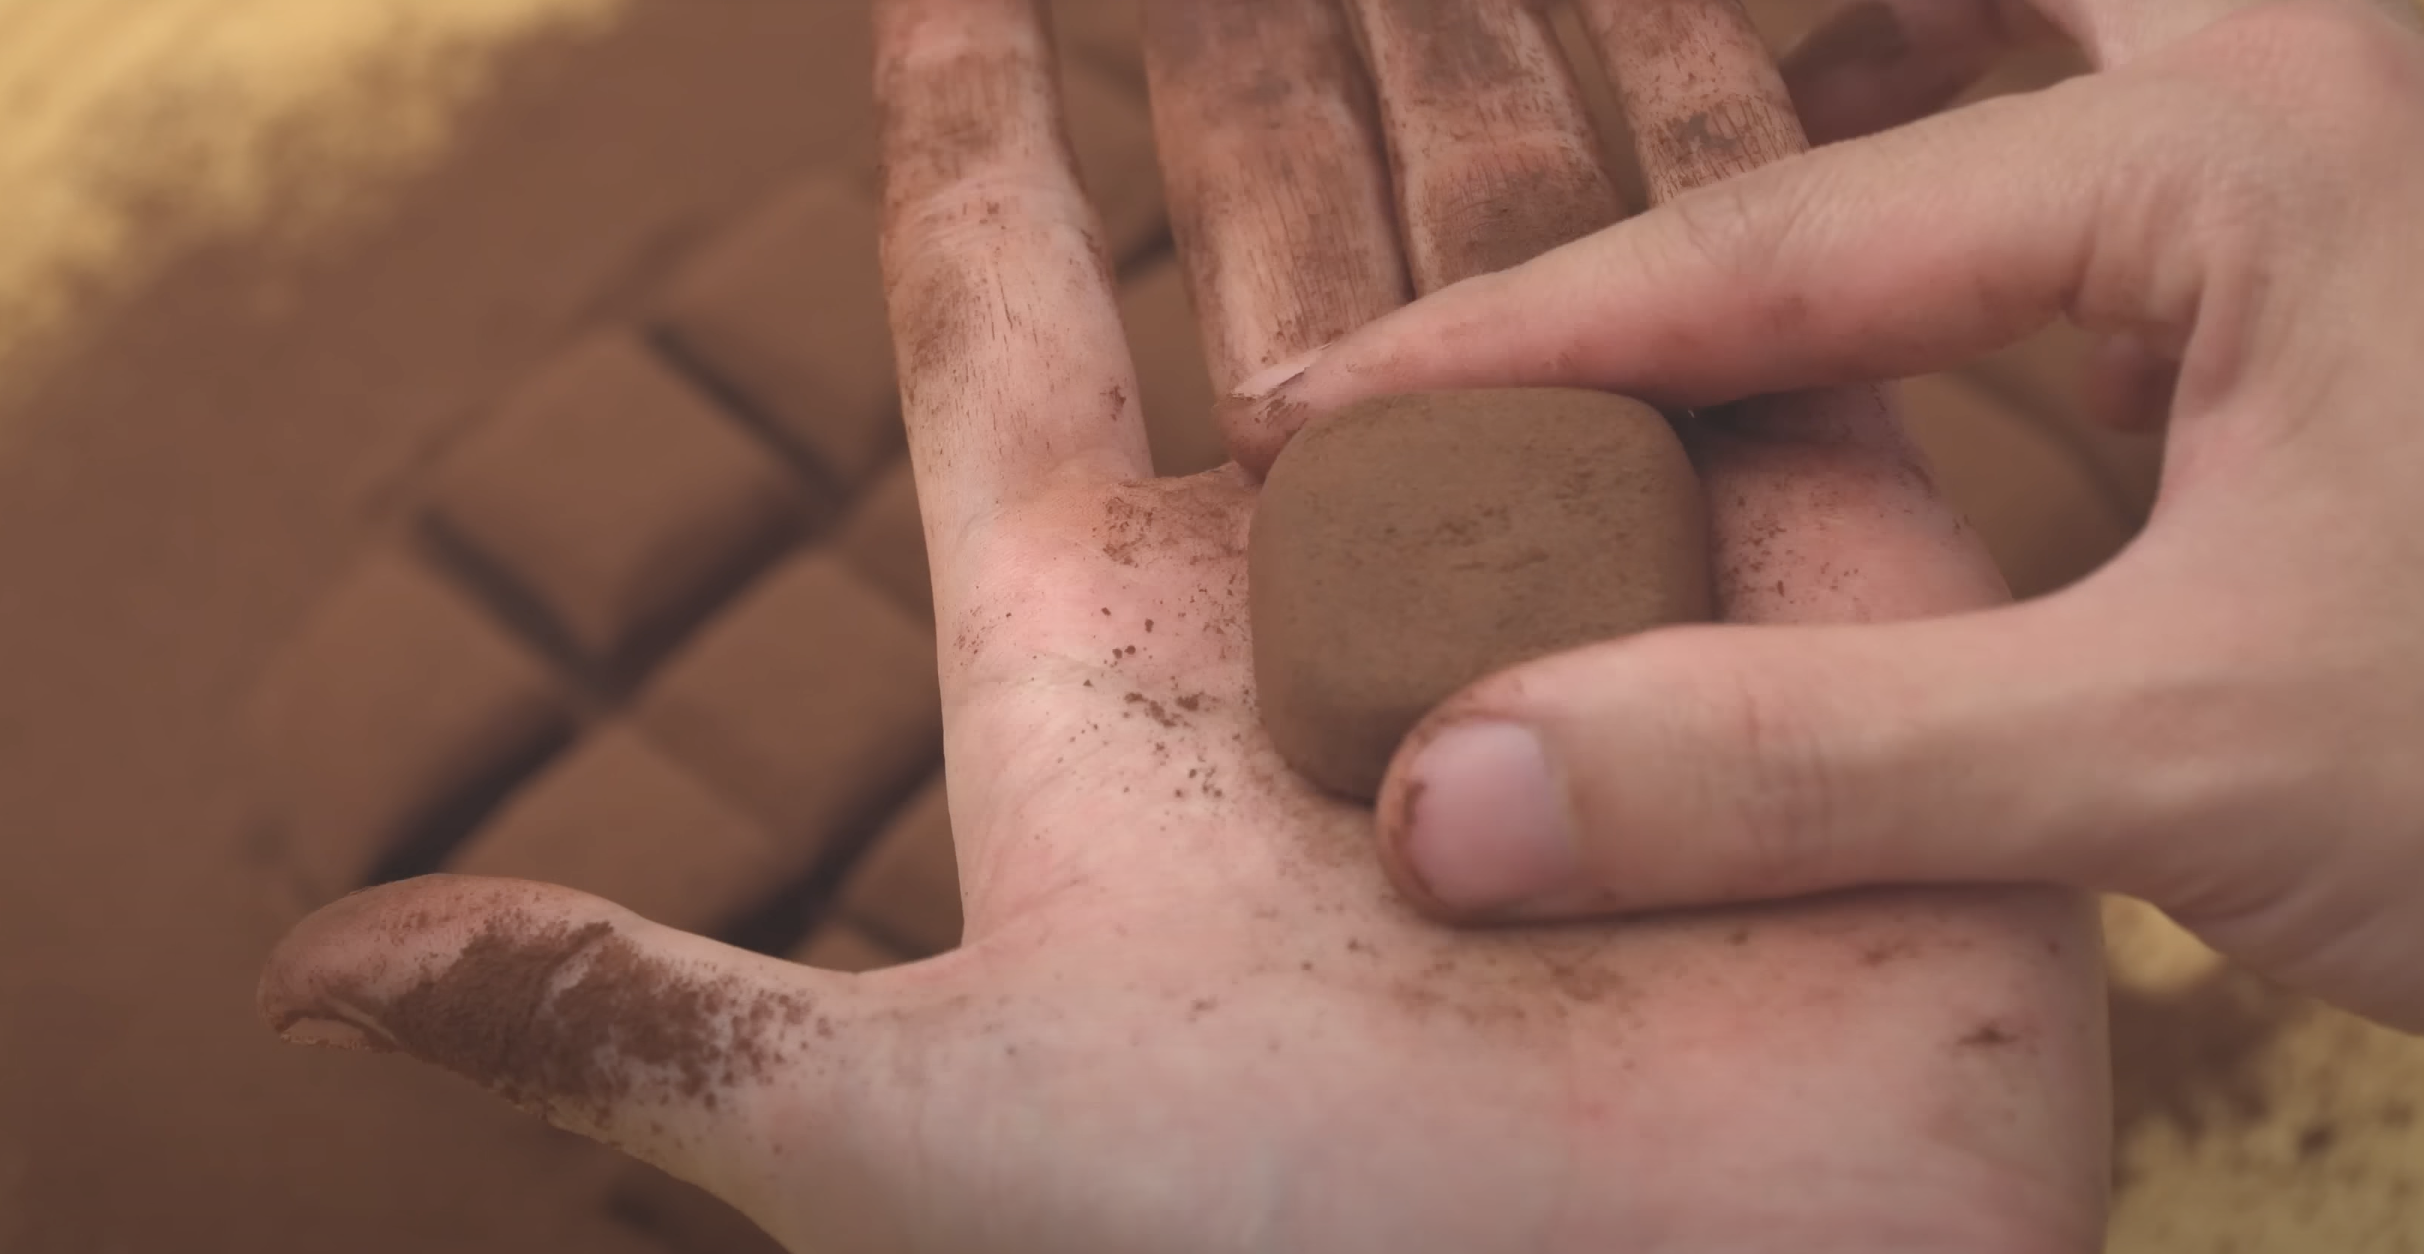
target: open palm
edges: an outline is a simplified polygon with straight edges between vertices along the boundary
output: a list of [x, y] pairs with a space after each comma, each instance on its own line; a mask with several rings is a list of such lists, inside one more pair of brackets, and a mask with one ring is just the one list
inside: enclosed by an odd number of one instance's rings
[[[965, 946], [934, 961], [859, 977], [809, 970], [657, 927], [597, 899], [532, 883], [430, 877], [351, 897], [304, 923], [271, 961], [263, 1007], [294, 1038], [411, 1052], [721, 1193], [795, 1248], [1050, 1251], [2088, 1249], [2101, 1230], [2103, 1132], [2092, 938], [2076, 901], [2038, 891], [1876, 895], [1605, 927], [1453, 934], [1405, 906], [1372, 854], [1371, 813], [1318, 796], [1281, 766], [1255, 718], [1243, 560], [1256, 487], [1237, 465], [1185, 480], [1153, 480], [1103, 256], [1061, 140], [1046, 43], [1029, 0], [890, 0], [878, 10], [890, 193], [885, 253], [913, 452], [935, 571], [951, 800], [968, 920]], [[1370, 0], [1356, 9], [1398, 174], [1392, 198], [1354, 45], [1327, 3], [1173, 1], [1153, 13], [1157, 119], [1214, 373], [1226, 385], [1375, 315], [1534, 236], [1592, 230], [1614, 210], [1529, 3], [1475, 0], [1454, 19], [1465, 78], [1438, 77], [1439, 4]], [[1844, 604], [1965, 609], [1993, 582], [1921, 485], [1876, 467], [1906, 454], [1854, 393], [1791, 441], [1744, 433], [1702, 449], [1719, 508], [1719, 542], [1770, 521], [1804, 540], [1728, 605], [1746, 618], [1814, 612], [1816, 571], [1876, 564]], [[1474, 138], [1425, 125], [1478, 99], [1497, 131]], [[1491, 180], [1529, 224], [1472, 213]], [[1269, 433], [1234, 431], [1241, 454], [1268, 456]]]

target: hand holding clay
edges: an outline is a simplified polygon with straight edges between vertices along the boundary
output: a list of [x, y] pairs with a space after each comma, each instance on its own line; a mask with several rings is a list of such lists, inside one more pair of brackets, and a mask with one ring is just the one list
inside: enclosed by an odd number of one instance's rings
[[[263, 1011], [291, 1039], [406, 1052], [707, 1186], [799, 1249], [1285, 1253], [1698, 1249], [2071, 1251], [2098, 1246], [2107, 1173], [2098, 951], [2080, 899], [2055, 890], [1904, 890], [1587, 927], [1455, 933], [1414, 912], [1372, 861], [1373, 814], [1322, 795], [1284, 766], [1258, 718], [1245, 590], [1257, 481], [1239, 468], [1155, 481], [1094, 218], [1070, 173], [1038, 10], [1030, 0], [882, 0], [877, 7], [888, 190], [885, 252], [909, 433], [935, 579], [951, 807], [967, 913], [965, 946], [937, 960], [857, 977], [785, 964], [651, 925], [603, 901], [527, 882], [426, 878], [358, 894], [312, 918], [279, 946], [261, 985]], [[1598, 229], [1620, 212], [1566, 66], [1534, 0], [1157, 1], [1149, 6], [1149, 66], [1177, 236], [1221, 385], [1343, 334], [1424, 291]], [[1991, 569], [1911, 477], [1873, 394], [1843, 393], [1819, 406], [1844, 440], [1712, 485], [1757, 492], [1714, 511], [1718, 585], [1759, 556], [1743, 537], [1770, 523], [1808, 537], [1759, 566], [1759, 585], [1814, 615], [1972, 606], [1996, 595]], [[1740, 12], [1711, 0], [1650, 6], [1741, 38]], [[1698, 90], [1763, 90], [1698, 65]], [[1636, 115], [1663, 118], [1694, 97], [1669, 92]]]
[[[1534, 918], [1775, 897], [1874, 882], [2054, 880], [2141, 895], [2256, 967], [2389, 1023], [2424, 1031], [2424, 770], [2424, 495], [2416, 486], [2424, 389], [2424, 38], [2364, 5], [2064, 0], [2045, 8], [2098, 58], [2101, 72], [2041, 94], [1983, 105], [1819, 151], [1668, 205], [1517, 270], [1448, 289], [1331, 346], [1253, 412], [1284, 426], [1378, 391], [1519, 384], [1605, 387], [1688, 407], [1831, 381], [1918, 373], [1955, 364], [2064, 315], [2115, 338], [2102, 391], [2170, 416], [2168, 463], [2151, 525], [2112, 565], [2072, 589], [2024, 606], [1925, 623], [1761, 631], [1687, 629], [1558, 657], [1481, 683], [1443, 710], [1396, 763], [1386, 805], [1422, 797], [1396, 835], [1407, 876], [1455, 914]], [[1802, 77], [1805, 97], [1838, 102], [1840, 132], [1878, 123], [1874, 102], [1925, 92], [1849, 88], [1833, 72]], [[1708, 439], [1771, 438], [1721, 415]]]

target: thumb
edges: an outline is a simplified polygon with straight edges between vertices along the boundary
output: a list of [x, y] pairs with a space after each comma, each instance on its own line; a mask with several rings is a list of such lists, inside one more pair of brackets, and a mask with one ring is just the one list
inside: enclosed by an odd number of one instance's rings
[[[850, 1169], [833, 1108], [852, 1049], [865, 1049], [870, 995], [849, 978], [767, 958], [655, 925], [603, 900], [551, 885], [503, 879], [431, 876], [360, 891], [305, 918], [273, 949], [258, 988], [258, 1008], [271, 1027], [291, 1042], [406, 1055], [456, 1073], [563, 1128], [604, 1141], [725, 1198], [773, 1229], [802, 1206], [784, 1190]], [[785, 1159], [787, 1179], [775, 1179], [776, 1159]]]
[[2114, 673], [2067, 650], [2055, 600], [1923, 622], [1835, 627], [1712, 626], [1673, 629], [1544, 659], [1487, 679], [1439, 708], [1400, 747], [1378, 801], [1381, 856], [1401, 889], [1432, 913], [1468, 921], [1542, 920], [1793, 896], [1873, 883], [2047, 880], [2126, 890], [2133, 787], [2127, 744], [2113, 744]]

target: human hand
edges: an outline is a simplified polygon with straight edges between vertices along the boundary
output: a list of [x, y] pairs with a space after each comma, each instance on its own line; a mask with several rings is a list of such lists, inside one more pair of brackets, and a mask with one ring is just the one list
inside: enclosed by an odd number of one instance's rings
[[[936, 587], [951, 798], [966, 905], [966, 944], [944, 958], [860, 977], [808, 970], [656, 927], [598, 900], [531, 883], [427, 878], [356, 895], [307, 921], [272, 956], [262, 1008], [290, 1038], [411, 1053], [711, 1188], [798, 1249], [1274, 1251], [1707, 1249], [2048, 1251], [2093, 1248], [2101, 1232], [2106, 1124], [2093, 928], [2075, 896], [2036, 890], [1882, 893], [1593, 928], [1452, 934], [1408, 909], [1368, 856], [1372, 815], [1316, 796], [1281, 765], [1255, 721], [1243, 590], [1253, 482], [1238, 470], [1153, 481], [1101, 252], [1058, 136], [1043, 41], [1029, 0], [889, 0], [878, 8], [888, 181], [887, 274]], [[1329, 4], [1168, 1], [1152, 8], [1151, 66], [1177, 224], [1222, 386], [1372, 318], [1441, 277], [1486, 266], [1544, 230], [1579, 235], [1616, 212], [1529, 0], [1488, 0], [1443, 40], [1435, 3], [1362, 2], [1406, 193], [1401, 231], [1354, 47]], [[1952, 557], [1852, 584], [1908, 600], [1977, 588], [1975, 558]], [[1797, 594], [1829, 595], [1817, 557], [1773, 568]], [[1570, 195], [1518, 235], [1506, 214], [1541, 208], [1543, 185]], [[1456, 117], [1480, 104], [1490, 131], [1460, 134]]]
[[[2142, 896], [2254, 967], [2396, 1026], [2424, 1031], [2424, 771], [2424, 680], [2412, 652], [2424, 620], [2424, 495], [2417, 490], [2424, 306], [2424, 41], [2380, 7], [2324, 2], [2049, 0], [2044, 10], [2092, 54], [2101, 71], [2045, 92], [1980, 105], [1803, 156], [1668, 205], [1517, 270], [1448, 289], [1331, 346], [1239, 422], [1271, 431], [1376, 391], [1520, 383], [1598, 386], [1692, 407], [1821, 383], [1933, 371], [1996, 348], [2063, 314], [2105, 335], [2105, 413], [2169, 415], [2169, 451], [2152, 524], [2116, 561], [2072, 589], [2026, 605], [1921, 623], [1789, 630], [1679, 629], [1550, 659], [1483, 682], [1444, 707], [1395, 762], [1382, 812], [1421, 789], [1421, 813], [1389, 830], [1400, 875], [1437, 909], [1467, 916], [1542, 918], [1760, 899], [1880, 882], [2056, 881]], [[1796, 81], [1853, 133], [1926, 91], [1811, 72]], [[1990, 4], [1896, 3], [1973, 56]], [[1531, 777], [1485, 765], [1510, 742], [1542, 746]], [[1528, 828], [1474, 821], [1477, 805], [1538, 816]], [[1704, 442], [1740, 439], [1739, 421], [1704, 421]], [[1928, 64], [1920, 47], [1882, 77]]]

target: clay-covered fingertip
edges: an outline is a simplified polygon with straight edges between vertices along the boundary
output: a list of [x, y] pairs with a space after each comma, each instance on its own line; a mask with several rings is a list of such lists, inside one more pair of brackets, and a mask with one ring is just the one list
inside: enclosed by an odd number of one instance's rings
[[1259, 401], [1233, 396], [1217, 403], [1213, 418], [1234, 461], [1257, 483], [1267, 478], [1300, 421], [1285, 426], [1275, 423], [1267, 406]]
[[268, 953], [256, 989], [256, 1011], [269, 1028], [294, 1043], [348, 1049], [385, 1051], [394, 1048], [375, 1024], [372, 1010], [394, 979], [395, 968], [413, 961], [430, 936], [492, 910], [501, 899], [527, 895], [533, 887], [516, 882], [449, 875], [431, 875], [357, 890], [320, 907], [293, 925]]
[[383, 1037], [362, 1026], [336, 1019], [303, 1016], [271, 1022], [271, 1027], [283, 1041], [293, 1045], [350, 1052], [379, 1053], [393, 1052], [393, 1047]]

